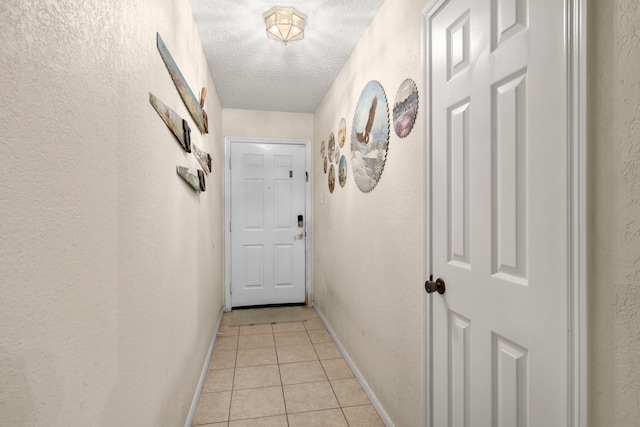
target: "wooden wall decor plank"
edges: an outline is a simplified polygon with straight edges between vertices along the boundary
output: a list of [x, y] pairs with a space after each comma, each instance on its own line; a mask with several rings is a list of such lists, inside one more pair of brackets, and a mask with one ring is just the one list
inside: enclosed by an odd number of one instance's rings
[[184, 150], [188, 153], [191, 153], [190, 128], [187, 122], [183, 119], [174, 111], [157, 98], [153, 94], [149, 93], [149, 100], [151, 104], [167, 126], [175, 136]]
[[192, 186], [195, 191], [199, 193], [206, 190], [205, 177], [204, 172], [198, 169], [189, 168], [182, 166], [177, 165], [176, 170], [177, 174], [183, 178], [188, 184]]
[[[205, 111], [203, 110], [204, 98], [199, 101], [195, 96], [167, 48], [158, 32], [157, 35], [157, 47], [177, 89], [184, 103], [199, 129], [203, 133], [208, 133], [208, 118]], [[206, 89], [200, 93], [206, 95]]]

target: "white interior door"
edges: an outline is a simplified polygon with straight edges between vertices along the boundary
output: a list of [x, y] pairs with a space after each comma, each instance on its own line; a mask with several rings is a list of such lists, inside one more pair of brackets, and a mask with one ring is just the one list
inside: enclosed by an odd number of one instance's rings
[[428, 110], [430, 209], [428, 262], [434, 280], [442, 277], [446, 286], [444, 295], [433, 292], [427, 299], [428, 331], [431, 385], [428, 419], [433, 426], [566, 426], [569, 408], [568, 335], [568, 205], [567, 80], [564, 2], [555, 0], [441, 0], [425, 13], [425, 31], [427, 52], [426, 81], [431, 94]]
[[231, 143], [230, 169], [231, 183], [230, 193], [231, 211], [231, 293], [232, 307], [305, 302], [305, 281], [306, 197], [305, 145], [301, 144], [249, 143]]

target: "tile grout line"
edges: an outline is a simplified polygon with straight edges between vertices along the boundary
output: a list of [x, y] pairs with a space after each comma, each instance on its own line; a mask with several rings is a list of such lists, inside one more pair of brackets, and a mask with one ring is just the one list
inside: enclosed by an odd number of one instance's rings
[[[275, 338], [275, 332], [273, 329], [273, 324], [271, 324], [272, 336], [272, 337], [274, 344], [274, 350], [276, 358], [276, 365], [278, 369], [278, 374], [280, 382], [280, 388], [281, 394], [283, 401], [284, 409], [285, 413], [284, 414], [285, 418], [287, 418], [287, 412], [286, 401], [284, 395], [282, 376], [281, 370], [280, 367], [280, 360], [278, 356], [277, 348]], [[287, 427], [288, 425], [288, 418], [287, 420]]]
[[235, 388], [235, 381], [237, 365], [238, 354], [238, 350], [239, 336], [240, 330], [238, 327], [238, 333], [236, 341], [235, 357], [234, 362], [233, 375], [231, 385], [231, 395], [229, 405], [227, 420], [227, 426], [229, 425], [230, 421], [231, 409], [233, 401]]
[[[326, 369], [324, 365], [320, 359], [319, 358], [319, 362], [327, 379], [328, 380], [333, 393], [339, 406], [339, 408], [345, 421], [347, 425], [347, 427], [349, 427], [349, 422], [347, 418], [341, 403], [336, 394], [335, 390], [331, 381], [328, 374], [327, 375]], [[332, 337], [332, 341], [333, 343], [333, 339]]]
[[281, 365], [280, 361], [280, 357], [278, 355], [278, 348], [276, 344], [275, 337], [275, 331], [273, 331], [273, 325], [272, 327], [273, 335], [276, 358], [278, 369], [280, 381], [280, 388], [284, 406], [284, 410], [285, 412], [284, 414], [287, 425], [287, 427], [289, 427], [289, 420], [286, 399], [284, 393], [284, 386], [282, 377], [282, 373], [280, 365]]

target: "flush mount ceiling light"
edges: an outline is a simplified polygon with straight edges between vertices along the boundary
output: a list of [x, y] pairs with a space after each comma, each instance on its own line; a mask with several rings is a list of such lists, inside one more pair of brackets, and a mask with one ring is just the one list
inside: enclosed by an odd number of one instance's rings
[[263, 14], [268, 38], [279, 41], [286, 45], [290, 42], [301, 40], [304, 38], [304, 29], [306, 16], [295, 8], [291, 7], [281, 7], [277, 6], [272, 8]]

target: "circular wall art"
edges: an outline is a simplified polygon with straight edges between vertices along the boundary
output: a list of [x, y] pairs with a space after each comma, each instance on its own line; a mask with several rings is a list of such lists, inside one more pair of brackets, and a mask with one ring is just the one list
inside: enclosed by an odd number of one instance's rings
[[333, 164], [331, 164], [329, 169], [328, 182], [329, 189], [330, 193], [333, 193], [335, 186], [335, 169]]
[[335, 150], [336, 146], [335, 142], [335, 138], [333, 133], [331, 133], [329, 139], [328, 147], [328, 151], [329, 161], [332, 162], [334, 161]]
[[326, 148], [325, 141], [323, 140], [320, 147], [321, 151], [321, 157], [325, 157], [326, 152]]
[[359, 189], [364, 192], [370, 192], [377, 184], [382, 174], [389, 144], [389, 116], [387, 99], [383, 88], [378, 81], [370, 81], [363, 89], [356, 106], [353, 121], [351, 135], [351, 163], [354, 178]]
[[339, 163], [340, 155], [341, 151], [340, 153], [340, 148], [338, 147], [336, 147], [335, 157], [335, 161], [337, 165]]
[[325, 175], [327, 172], [328, 164], [328, 160], [326, 156], [323, 159], [324, 171]]
[[338, 169], [339, 183], [341, 187], [344, 187], [346, 183], [347, 174], [346, 163], [346, 158], [343, 154], [340, 158], [339, 165]]
[[393, 109], [393, 116], [394, 130], [398, 137], [403, 138], [409, 134], [413, 127], [416, 119], [418, 108], [418, 90], [415, 82], [411, 79], [406, 79], [400, 86], [397, 92]]
[[345, 142], [346, 138], [346, 123], [345, 118], [341, 118], [339, 125], [338, 136], [338, 143], [340, 148], [344, 147]]

